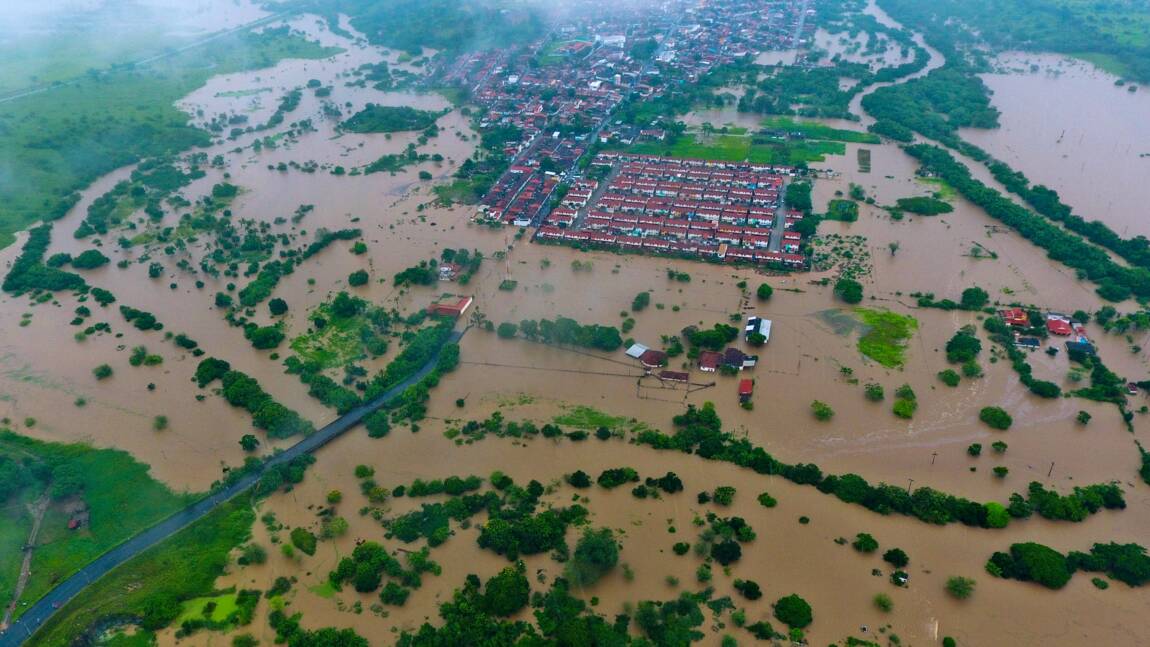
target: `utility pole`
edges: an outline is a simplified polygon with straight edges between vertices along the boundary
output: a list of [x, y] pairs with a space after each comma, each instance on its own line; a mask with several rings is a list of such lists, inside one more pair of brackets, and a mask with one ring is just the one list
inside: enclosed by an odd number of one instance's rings
[[932, 466], [936, 463], [935, 462], [937, 455], [937, 451], [936, 451], [932, 453], [932, 459], [931, 464]]
[[1052, 461], [1050, 468], [1048, 471], [1048, 479], [1052, 474], [1052, 473], [1055, 463]]
[[913, 478], [909, 478], [908, 480], [907, 493], [910, 494], [914, 479]]

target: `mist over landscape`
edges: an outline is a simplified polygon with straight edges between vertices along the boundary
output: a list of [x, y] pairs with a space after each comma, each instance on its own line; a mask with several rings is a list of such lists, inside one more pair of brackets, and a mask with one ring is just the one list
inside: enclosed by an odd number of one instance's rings
[[1133, 0], [563, 0], [9, 0], [0, 22], [0, 647], [584, 645], [1148, 645], [1150, 433], [1150, 219], [1141, 188], [1150, 172], [1150, 8]]

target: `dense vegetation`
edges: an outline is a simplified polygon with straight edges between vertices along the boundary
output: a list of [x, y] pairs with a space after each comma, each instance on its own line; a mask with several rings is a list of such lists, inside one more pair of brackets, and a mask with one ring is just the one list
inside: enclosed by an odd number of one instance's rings
[[270, 66], [282, 58], [323, 58], [338, 51], [305, 40], [283, 28], [231, 34], [214, 40], [210, 47], [194, 48], [157, 61], [145, 67], [125, 66], [95, 71], [45, 92], [24, 97], [6, 104], [0, 120], [0, 157], [8, 161], [8, 172], [21, 180], [0, 185], [0, 246], [11, 243], [11, 233], [38, 219], [56, 220], [79, 200], [77, 191], [108, 172], [147, 157], [159, 156], [209, 143], [211, 135], [188, 124], [188, 116], [175, 108], [175, 103], [214, 75]]
[[617, 350], [623, 343], [619, 330], [615, 327], [596, 324], [583, 325], [572, 319], [558, 316], [555, 320], [542, 319], [538, 320], [525, 320], [517, 325], [512, 323], [512, 337], [516, 331], [530, 340], [551, 344], [569, 345], [590, 348], [608, 352]]
[[1150, 559], [1145, 548], [1137, 544], [1097, 543], [1086, 553], [1074, 551], [1065, 556], [1053, 549], [1037, 543], [1018, 543], [1010, 546], [1009, 553], [995, 552], [987, 563], [986, 570], [995, 576], [1023, 581], [1033, 581], [1050, 589], [1060, 589], [1068, 583], [1075, 571], [1101, 572], [1132, 587], [1139, 587], [1150, 581]]
[[341, 128], [346, 131], [358, 133], [386, 133], [425, 129], [433, 124], [444, 113], [417, 109], [407, 106], [384, 106], [368, 103], [363, 109], [342, 123]]
[[832, 494], [844, 502], [862, 505], [881, 514], [897, 513], [915, 517], [928, 523], [943, 524], [954, 522], [981, 527], [1003, 527], [1011, 517], [1025, 518], [1036, 512], [1047, 519], [1079, 521], [1102, 509], [1122, 509], [1126, 505], [1122, 491], [1116, 484], [1101, 484], [1075, 488], [1070, 494], [1063, 495], [1047, 490], [1037, 482], [1031, 483], [1026, 497], [1014, 493], [1007, 511], [1010, 517], [995, 515], [1004, 508], [998, 503], [983, 504], [925, 487], [908, 492], [906, 488], [886, 484], [872, 485], [860, 476], [853, 474], [829, 475], [813, 464], [787, 464], [778, 460], [746, 439], [725, 432], [712, 404], [708, 403], [701, 408], [690, 406], [687, 412], [674, 418], [675, 431], [670, 435], [656, 430], [641, 430], [636, 437], [637, 442], [657, 448], [696, 454], [705, 459], [728, 462], [766, 474], [778, 474], [797, 484], [814, 486], [822, 492]]

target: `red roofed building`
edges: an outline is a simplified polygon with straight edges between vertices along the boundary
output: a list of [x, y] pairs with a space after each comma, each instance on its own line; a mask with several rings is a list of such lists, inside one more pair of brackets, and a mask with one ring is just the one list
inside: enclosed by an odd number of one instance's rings
[[749, 379], [744, 379], [739, 382], [738, 394], [740, 402], [749, 402], [753, 394], [753, 380]]
[[1071, 324], [1066, 320], [1055, 318], [1049, 318], [1046, 323], [1047, 328], [1050, 334], [1061, 336], [1070, 336], [1073, 331]]
[[466, 297], [450, 297], [432, 304], [427, 309], [428, 314], [434, 316], [444, 316], [459, 317], [463, 316], [473, 303], [473, 297], [468, 296]]
[[999, 311], [999, 314], [1008, 325], [1018, 327], [1029, 327], [1030, 321], [1026, 311], [1021, 308], [1010, 309]]
[[699, 369], [706, 372], [716, 372], [722, 360], [722, 354], [714, 351], [702, 351], [698, 358]]
[[649, 349], [642, 354], [639, 358], [640, 363], [646, 368], [651, 369], [660, 367], [665, 365], [667, 361], [667, 356], [665, 352]]

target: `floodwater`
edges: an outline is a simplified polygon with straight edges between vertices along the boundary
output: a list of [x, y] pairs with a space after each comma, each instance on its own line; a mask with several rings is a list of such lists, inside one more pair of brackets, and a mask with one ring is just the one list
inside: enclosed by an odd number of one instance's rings
[[1144, 87], [1130, 93], [1130, 85], [1116, 86], [1116, 77], [1080, 60], [1011, 52], [996, 60], [1001, 71], [981, 76], [993, 93], [992, 104], [1001, 111], [1001, 127], [994, 130], [963, 129], [961, 136], [1026, 174], [1035, 183], [1045, 184], [1058, 192], [1077, 214], [1091, 220], [1101, 220], [1125, 238], [1150, 234], [1150, 220], [1145, 203], [1134, 189], [1150, 177], [1150, 93]]
[[[740, 492], [730, 512], [748, 519], [759, 535], [729, 577], [716, 571], [718, 595], [730, 594], [733, 577], [757, 580], [765, 596], [744, 606], [750, 622], [769, 618], [771, 601], [795, 591], [813, 604], [812, 645], [891, 625], [906, 644], [927, 644], [951, 634], [962, 644], [1142, 644], [1150, 642], [1146, 599], [1122, 586], [1098, 592], [1081, 573], [1061, 592], [991, 578], [981, 569], [986, 557], [1016, 541], [1038, 540], [1061, 550], [1084, 549], [1096, 541], [1143, 541], [1150, 527], [1134, 439], [1150, 442], [1140, 414], [1130, 435], [1115, 408], [1075, 399], [1040, 401], [1023, 389], [1006, 361], [992, 362], [989, 343], [980, 357], [986, 376], [948, 389], [934, 376], [947, 367], [943, 347], [957, 327], [981, 323], [969, 313], [916, 309], [912, 291], [954, 298], [966, 287], [982, 285], [995, 301], [1021, 300], [1064, 312], [1101, 306], [1090, 286], [958, 197], [950, 215], [894, 221], [880, 208], [864, 205], [857, 223], [824, 222], [822, 235], [862, 236], [870, 257], [864, 305], [914, 315], [919, 325], [901, 369], [885, 369], [858, 353], [858, 330], [835, 331], [827, 312], [850, 319], [850, 312], [816, 281], [835, 272], [777, 277], [746, 269], [529, 244], [512, 231], [470, 225], [471, 208], [433, 208], [428, 183], [417, 181], [419, 169], [443, 179], [475, 149], [466, 119], [454, 111], [438, 120], [442, 133], [420, 150], [445, 157], [392, 175], [334, 176], [335, 164], [350, 169], [404, 149], [416, 135], [341, 135], [308, 90], [288, 122], [311, 118], [317, 129], [255, 152], [250, 145], [261, 133], [215, 144], [207, 153], [225, 155], [226, 165], [181, 191], [192, 200], [228, 175], [244, 192], [231, 204], [235, 219], [254, 219], [307, 242], [318, 228], [362, 227], [369, 252], [356, 257], [339, 241], [283, 279], [274, 293], [289, 302], [288, 337], [305, 331], [307, 313], [345, 285], [349, 272], [367, 268], [374, 279], [355, 294], [412, 313], [446, 290], [475, 294], [477, 309], [495, 323], [561, 315], [587, 323], [615, 324], [632, 315], [636, 326], [626, 336], [654, 347], [689, 324], [708, 326], [757, 313], [774, 320], [771, 342], [759, 351], [753, 412], [737, 406], [736, 378], [692, 371], [693, 390], [657, 386], [623, 355], [567, 351], [471, 329], [462, 343], [462, 365], [436, 388], [419, 434], [402, 427], [378, 441], [357, 430], [322, 451], [302, 486], [260, 504], [288, 526], [313, 526], [327, 491], [341, 489], [351, 532], [297, 563], [272, 550], [266, 566], [232, 569], [218, 584], [266, 589], [278, 575], [298, 577], [288, 610], [304, 612], [303, 626], [352, 626], [376, 644], [389, 644], [392, 632], [436, 620], [434, 603], [446, 600], [468, 572], [490, 577], [507, 561], [474, 545], [476, 529], [462, 530], [431, 555], [445, 569], [384, 618], [369, 611], [374, 597], [346, 591], [329, 599], [312, 590], [359, 539], [382, 540], [383, 529], [357, 511], [364, 503], [352, 474], [355, 464], [371, 464], [381, 485], [503, 470], [518, 481], [553, 482], [566, 472], [632, 466], [648, 477], [674, 471], [686, 482], [686, 492], [656, 501], [636, 501], [626, 492], [588, 491], [594, 524], [615, 528], [624, 536], [623, 560], [636, 572], [632, 582], [617, 571], [584, 594], [601, 598], [598, 611], [612, 617], [629, 601], [675, 598], [668, 574], [693, 591], [697, 558], [671, 556], [671, 543], [694, 540], [695, 493], [728, 483]], [[92, 316], [124, 334], [72, 341], [72, 297], [57, 294], [58, 305], [0, 296], [0, 412], [14, 421], [37, 418], [27, 435], [127, 449], [175, 488], [201, 490], [242, 457], [238, 441], [251, 422], [215, 395], [198, 402], [190, 379], [197, 361], [160, 338], [125, 325], [113, 306]], [[691, 456], [659, 452], [613, 440], [515, 442], [494, 438], [460, 448], [442, 435], [453, 419], [480, 419], [501, 408], [507, 418], [546, 421], [571, 405], [584, 405], [666, 430], [673, 415], [702, 402], [714, 401], [726, 425], [787, 462], [815, 462], [831, 473], [858, 473], [873, 482], [941, 489], [974, 499], [1002, 501], [1034, 479], [1060, 489], [1118, 478], [1131, 507], [1074, 524], [1030, 520], [1003, 531], [931, 526], [911, 519], [880, 516], [803, 487]], [[167, 274], [152, 281], [141, 264], [115, 269], [120, 258], [137, 259], [146, 249], [119, 250], [113, 233], [102, 240], [112, 265], [85, 274], [91, 283], [113, 290], [122, 303], [153, 312], [174, 332], [186, 331], [207, 350], [259, 379], [267, 391], [319, 425], [333, 417], [265, 351], [255, 351], [211, 304], [222, 283], [206, 278], [202, 291], [157, 249]], [[254, 124], [265, 120], [285, 92], [315, 78], [333, 86], [331, 101], [350, 114], [368, 102], [438, 109], [448, 106], [440, 97], [345, 86], [350, 70], [386, 55], [330, 33], [312, 16], [291, 25], [346, 52], [323, 61], [285, 61], [267, 70], [217, 77], [180, 103], [205, 115], [247, 113]], [[859, 174], [854, 161], [859, 145], [848, 144], [846, 155], [817, 166], [840, 174], [815, 182], [815, 210], [855, 182], [881, 205], [937, 189], [914, 178], [915, 163], [894, 145], [870, 145], [873, 170]], [[447, 247], [479, 249], [489, 258], [470, 284], [392, 289], [391, 275]], [[897, 589], [870, 571], [887, 565], [832, 541], [868, 531], [886, 548], [898, 545], [911, 555], [911, 589]], [[1088, 327], [1110, 367], [1137, 380], [1149, 370], [1145, 359], [1128, 351], [1130, 342], [1150, 347], [1145, 333], [1128, 342]], [[89, 203], [131, 172], [124, 168], [97, 182], [57, 227], [50, 254], [92, 247], [70, 237]], [[914, 386], [920, 406], [913, 421], [899, 420], [890, 411], [893, 391], [904, 382]], [[1036, 375], [1068, 386], [1066, 354], [1030, 356]], [[991, 404], [1006, 407], [1016, 420], [1009, 432], [994, 432], [978, 422], [978, 410]], [[950, 575], [972, 576], [980, 582], [974, 598], [958, 604], [942, 591]], [[125, 356], [138, 343], [165, 356], [162, 366], [130, 368]], [[690, 123], [753, 125], [728, 110], [690, 115]], [[746, 297], [738, 282], [773, 284], [776, 293], [767, 304]], [[183, 645], [228, 645], [232, 637], [205, 632], [178, 642]], [[268, 645], [274, 637], [262, 606], [250, 631]], [[550, 582], [560, 567], [544, 555], [526, 560]], [[815, 398], [835, 408], [834, 420], [820, 424], [809, 412]], [[882, 404], [865, 401], [862, 384], [880, 382], [889, 396]], [[298, 225], [273, 223], [304, 203], [316, 206]], [[896, 610], [882, 616], [870, 601], [880, 591], [892, 595]], [[627, 316], [634, 295], [651, 290], [651, 307]], [[90, 370], [104, 361], [115, 367], [115, 377], [97, 383]], [[317, 172], [269, 170], [280, 163], [317, 163]], [[766, 489], [780, 501], [768, 511], [754, 501]], [[691, 274], [689, 284], [667, 280], [669, 266]], [[573, 494], [563, 485], [547, 500], [565, 505]], [[1079, 409], [1095, 417], [1086, 428], [1071, 421]], [[254, 540], [271, 548], [267, 530], [257, 522]], [[155, 415], [169, 416], [169, 430], [152, 431]], [[988, 449], [976, 460], [964, 451], [974, 441]], [[976, 244], [998, 255], [996, 259], [971, 257]], [[988, 451], [998, 438], [1010, 443], [1004, 456]], [[207, 243], [200, 240], [185, 256], [196, 262]], [[410, 508], [411, 499], [391, 502], [393, 514]], [[366, 365], [372, 371], [385, 365], [395, 351]], [[497, 289], [506, 278], [519, 282], [514, 292]], [[1007, 479], [992, 476], [995, 465], [1010, 467]], [[20, 249], [14, 245], [0, 253], [8, 264]], [[261, 305], [253, 320], [271, 321]], [[170, 630], [160, 643], [176, 643]]]

